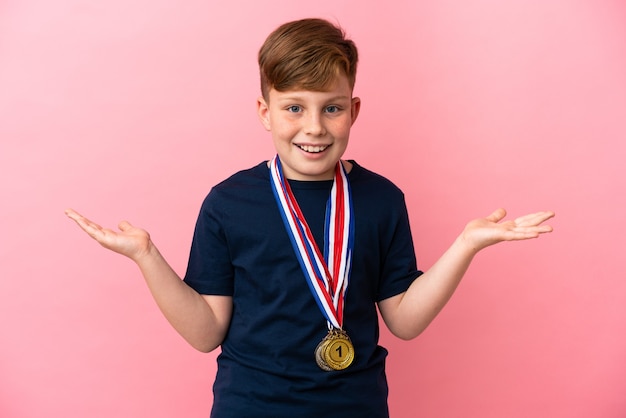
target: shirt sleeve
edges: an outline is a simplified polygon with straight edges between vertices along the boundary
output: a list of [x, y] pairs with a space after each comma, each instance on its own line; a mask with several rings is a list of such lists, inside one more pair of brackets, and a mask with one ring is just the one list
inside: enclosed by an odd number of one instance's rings
[[232, 296], [234, 290], [233, 269], [223, 224], [224, 217], [219, 210], [219, 194], [214, 188], [205, 199], [202, 205], [195, 227], [186, 274], [184, 279], [185, 283], [201, 294], [214, 295]]
[[388, 233], [383, 241], [385, 244], [383, 248], [383, 258], [381, 267], [382, 271], [377, 297], [377, 302], [399, 294], [405, 292], [414, 280], [424, 273], [418, 269], [408, 214], [403, 194], [401, 194], [396, 201], [390, 217], [391, 221], [389, 227]]

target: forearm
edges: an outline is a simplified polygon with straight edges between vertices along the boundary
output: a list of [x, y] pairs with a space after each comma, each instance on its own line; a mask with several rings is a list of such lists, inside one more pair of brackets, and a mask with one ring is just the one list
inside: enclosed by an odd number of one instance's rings
[[385, 322], [394, 335], [404, 339], [414, 338], [424, 330], [442, 309], [453, 294], [475, 255], [482, 249], [500, 242], [532, 239], [552, 231], [552, 227], [542, 223], [554, 216], [554, 212], [548, 211], [538, 212], [522, 216], [510, 221], [502, 221], [506, 214], [505, 209], [498, 209], [485, 218], [476, 219], [468, 223], [461, 234], [439, 260], [425, 273], [413, 282], [406, 292], [380, 302], [379, 307]]
[[163, 257], [155, 246], [151, 245], [148, 253], [135, 260], [141, 271], [156, 303], [168, 321], [181, 336], [195, 348], [204, 352], [211, 351], [221, 344], [228, 325], [223, 315], [218, 315], [207, 302], [204, 297], [190, 287], [180, 278]]
[[407, 340], [417, 337], [432, 321], [439, 313], [454, 293], [477, 251], [467, 244], [461, 234], [450, 247], [431, 268], [413, 282], [405, 293], [381, 302], [381, 312], [384, 308], [384, 318], [387, 325], [394, 335]]

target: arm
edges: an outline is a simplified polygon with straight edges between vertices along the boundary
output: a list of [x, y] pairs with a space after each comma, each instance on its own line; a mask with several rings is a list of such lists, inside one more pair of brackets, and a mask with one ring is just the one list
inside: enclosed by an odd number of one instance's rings
[[400, 338], [408, 340], [416, 337], [426, 328], [446, 304], [454, 292], [474, 257], [479, 251], [491, 245], [504, 241], [524, 240], [538, 237], [542, 233], [552, 232], [551, 226], [541, 224], [555, 215], [551, 212], [540, 212], [520, 217], [512, 221], [500, 222], [507, 213], [502, 209], [498, 209], [486, 218], [471, 221], [451, 246], [433, 266], [410, 285], [406, 292], [379, 302], [379, 308], [384, 321], [392, 333]]
[[228, 329], [232, 312], [232, 298], [227, 296], [200, 295], [181, 280], [160, 253], [145, 230], [135, 227], [125, 221], [120, 223], [118, 232], [100, 226], [69, 208], [65, 214], [72, 219], [90, 236], [106, 248], [128, 257], [138, 265], [157, 304], [167, 319], [177, 332], [195, 348], [203, 352], [211, 351], [221, 344]]

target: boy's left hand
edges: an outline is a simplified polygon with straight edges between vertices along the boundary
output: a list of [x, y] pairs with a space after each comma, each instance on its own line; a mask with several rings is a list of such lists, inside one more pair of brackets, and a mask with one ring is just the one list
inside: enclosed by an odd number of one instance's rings
[[551, 211], [544, 211], [526, 215], [519, 217], [514, 220], [500, 222], [506, 215], [506, 211], [501, 207], [485, 218], [476, 219], [468, 223], [461, 236], [462, 240], [474, 251], [477, 252], [486, 247], [504, 241], [527, 240], [525, 239], [537, 238], [540, 234], [552, 232], [553, 228], [548, 225], [542, 225], [542, 223], [556, 215]]

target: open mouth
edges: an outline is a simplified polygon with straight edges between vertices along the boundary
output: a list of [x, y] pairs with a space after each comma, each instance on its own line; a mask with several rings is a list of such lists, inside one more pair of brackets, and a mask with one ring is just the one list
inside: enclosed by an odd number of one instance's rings
[[295, 145], [298, 147], [302, 150], [309, 153], [320, 153], [324, 151], [331, 146], [329, 145], [321, 145], [317, 146], [307, 145]]

